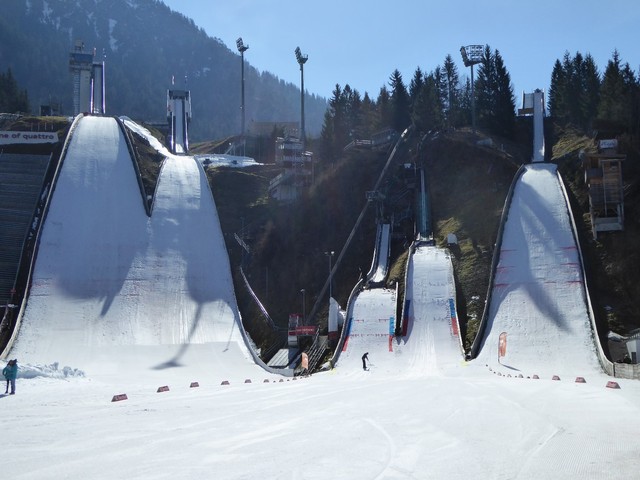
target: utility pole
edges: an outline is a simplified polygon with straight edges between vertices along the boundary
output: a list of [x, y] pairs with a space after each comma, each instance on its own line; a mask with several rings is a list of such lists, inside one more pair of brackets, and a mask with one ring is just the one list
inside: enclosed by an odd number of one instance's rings
[[308, 55], [302, 53], [299, 47], [296, 47], [295, 52], [296, 58], [298, 63], [300, 67], [301, 77], [301, 137], [302, 147], [303, 153], [306, 149], [306, 142], [304, 105], [304, 65], [308, 59]]
[[468, 45], [460, 48], [461, 55], [465, 66], [471, 68], [471, 91], [472, 113], [472, 129], [474, 134], [476, 131], [476, 111], [475, 104], [474, 81], [474, 71], [473, 67], [474, 65], [482, 62], [483, 54], [483, 45]]
[[243, 147], [243, 156], [246, 156], [245, 147], [245, 88], [244, 65], [244, 53], [249, 47], [248, 45], [244, 45], [241, 36], [236, 40], [237, 48], [241, 55], [241, 139]]

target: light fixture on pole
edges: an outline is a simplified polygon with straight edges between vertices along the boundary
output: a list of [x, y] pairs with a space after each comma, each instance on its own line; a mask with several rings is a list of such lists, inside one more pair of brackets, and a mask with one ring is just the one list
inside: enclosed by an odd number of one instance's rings
[[244, 53], [249, 47], [248, 45], [244, 45], [243, 41], [241, 37], [236, 40], [237, 48], [241, 55], [241, 137], [243, 145], [243, 157], [245, 154], [245, 89], [244, 66]]
[[306, 310], [305, 293], [305, 289], [301, 289], [300, 292], [302, 293], [303, 319], [303, 324], [307, 325], [306, 324]]
[[308, 55], [302, 53], [299, 47], [296, 47], [295, 52], [296, 58], [298, 63], [300, 67], [301, 77], [301, 135], [302, 147], [303, 153], [305, 150], [305, 126], [304, 103], [304, 65], [308, 59]]
[[476, 130], [475, 94], [474, 93], [474, 71], [473, 67], [474, 65], [482, 62], [483, 56], [483, 45], [468, 45], [460, 48], [460, 50], [465, 67], [471, 67], [471, 91], [472, 113], [472, 127], [474, 134]]
[[328, 251], [324, 253], [329, 257], [329, 297], [331, 300], [332, 296], [332, 258], [335, 253], [334, 251]]

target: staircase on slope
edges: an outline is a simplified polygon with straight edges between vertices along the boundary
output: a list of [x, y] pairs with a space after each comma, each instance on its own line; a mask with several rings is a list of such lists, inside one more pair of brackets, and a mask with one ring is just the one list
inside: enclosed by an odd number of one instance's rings
[[12, 292], [16, 287], [15, 283], [17, 279], [24, 247], [26, 243], [34, 233], [34, 217], [42, 192], [44, 181], [51, 157], [50, 155], [9, 154], [3, 153], [0, 157], [0, 308], [12, 302]]

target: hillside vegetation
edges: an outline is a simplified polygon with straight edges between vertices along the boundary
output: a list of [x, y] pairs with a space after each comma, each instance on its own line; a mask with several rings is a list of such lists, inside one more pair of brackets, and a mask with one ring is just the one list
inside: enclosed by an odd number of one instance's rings
[[[275, 320], [283, 326], [289, 313], [301, 311], [301, 289], [306, 289], [308, 313], [328, 275], [326, 249], [340, 251], [365, 201], [364, 193], [374, 185], [384, 159], [362, 154], [340, 161], [335, 168], [323, 172], [314, 188], [298, 204], [278, 205], [266, 197], [268, 179], [277, 172], [271, 167], [258, 167], [251, 173], [223, 168], [209, 171], [233, 268], [240, 264], [239, 247], [231, 238], [231, 233], [241, 231], [240, 219], [244, 218], [246, 234], [254, 250], [248, 268], [251, 283]], [[459, 242], [452, 250], [458, 297], [458, 306], [467, 348], [473, 341], [486, 299], [493, 249], [506, 196], [517, 169], [530, 159], [530, 146], [494, 137], [488, 146], [479, 146], [477, 141], [491, 138], [462, 130], [422, 139], [421, 145], [412, 145], [398, 162], [414, 161], [425, 168], [430, 191], [434, 236], [438, 245], [446, 247], [446, 235], [454, 232]], [[625, 231], [602, 234], [594, 240], [588, 222], [588, 201], [579, 152], [593, 148], [593, 140], [572, 130], [559, 129], [550, 123], [549, 138], [553, 138], [551, 161], [556, 162], [569, 189], [585, 260], [588, 283], [605, 350], [607, 331], [627, 335], [640, 326], [637, 312], [639, 258], [636, 246], [639, 232], [638, 197], [635, 169], [638, 152], [631, 152], [625, 168], [629, 171], [625, 200], [626, 218]], [[368, 271], [373, 251], [376, 214], [374, 206], [369, 211], [336, 274], [333, 287], [334, 296], [343, 307], [360, 274]], [[392, 272], [387, 286], [392, 287], [403, 279], [408, 237], [403, 230], [394, 239]], [[260, 322], [260, 317], [238, 282], [236, 289], [245, 322]], [[326, 306], [315, 319], [325, 327]], [[391, 183], [397, 169], [392, 169], [387, 182]], [[248, 177], [252, 179], [246, 188], [241, 187]], [[243, 199], [236, 203], [240, 190]]]

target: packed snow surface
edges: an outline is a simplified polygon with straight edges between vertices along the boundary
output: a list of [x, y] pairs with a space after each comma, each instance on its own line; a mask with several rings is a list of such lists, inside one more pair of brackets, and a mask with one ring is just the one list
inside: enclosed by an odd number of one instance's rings
[[[568, 210], [555, 165], [538, 163], [528, 165], [516, 185], [500, 248], [489, 311], [487, 333], [479, 359], [495, 368], [507, 367], [511, 373], [555, 375], [574, 377], [600, 373], [587, 307], [584, 281], [578, 246], [575, 240]], [[506, 340], [506, 350], [498, 365], [499, 336], [504, 333]]]

